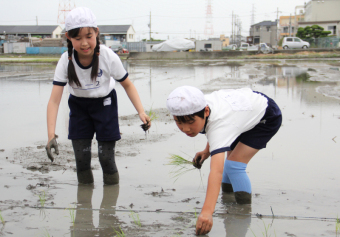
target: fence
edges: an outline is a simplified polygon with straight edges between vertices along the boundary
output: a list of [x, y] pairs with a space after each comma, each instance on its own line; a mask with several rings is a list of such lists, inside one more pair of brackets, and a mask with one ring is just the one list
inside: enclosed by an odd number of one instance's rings
[[26, 47], [26, 53], [29, 54], [61, 54], [68, 50], [67, 47]]
[[322, 38], [317, 38], [301, 39], [303, 40], [310, 43], [310, 48], [336, 48], [340, 47], [340, 38], [338, 37], [320, 37]]

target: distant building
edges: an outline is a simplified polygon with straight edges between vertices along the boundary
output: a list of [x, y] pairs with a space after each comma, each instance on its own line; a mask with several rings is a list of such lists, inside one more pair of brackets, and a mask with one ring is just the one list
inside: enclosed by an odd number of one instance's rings
[[304, 19], [304, 15], [296, 15], [298, 16], [292, 15], [294, 16], [281, 16], [279, 20], [279, 39], [280, 39], [287, 36], [292, 36], [296, 34], [297, 30], [297, 25], [299, 21], [303, 21]]
[[261, 22], [250, 26], [250, 36], [251, 36], [253, 40], [253, 44], [265, 43], [268, 44], [273, 45], [271, 46], [277, 45], [278, 40], [277, 33], [277, 21], [263, 21]]
[[62, 28], [58, 25], [0, 25], [0, 35], [9, 40], [14, 38], [15, 37], [31, 37], [50, 38], [61, 38], [62, 30]]
[[101, 40], [105, 43], [105, 40], [116, 40], [122, 42], [134, 42], [136, 41], [135, 32], [134, 28], [130, 25], [98, 25], [99, 30], [100, 32], [100, 36]]
[[220, 34], [220, 40], [222, 43], [222, 48], [228, 46], [230, 43], [229, 37], [224, 37], [226, 36], [222, 34], [221, 36]]
[[333, 32], [330, 34], [340, 37], [340, 17], [339, 13], [340, 7], [340, 0], [312, 0], [305, 4], [305, 15], [304, 19], [298, 22], [299, 27], [303, 27], [315, 25], [315, 24], [320, 26], [324, 28], [324, 30]]
[[195, 42], [196, 46], [195, 50], [198, 51], [221, 51], [222, 49], [222, 43], [219, 38], [211, 38], [213, 39], [203, 40], [198, 40]]

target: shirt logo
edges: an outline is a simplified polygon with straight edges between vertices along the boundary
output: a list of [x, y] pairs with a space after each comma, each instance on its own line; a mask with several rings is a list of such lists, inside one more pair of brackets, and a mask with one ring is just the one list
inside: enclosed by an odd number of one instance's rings
[[104, 72], [100, 69], [99, 68], [98, 77], [101, 77], [103, 73]]

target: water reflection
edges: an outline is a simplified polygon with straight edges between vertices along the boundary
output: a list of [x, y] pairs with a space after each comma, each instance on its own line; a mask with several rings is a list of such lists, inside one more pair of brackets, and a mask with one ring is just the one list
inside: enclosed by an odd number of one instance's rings
[[226, 236], [230, 236], [245, 237], [248, 231], [248, 229], [251, 224], [251, 206], [250, 204], [242, 205], [237, 204], [235, 200], [234, 193], [223, 193], [221, 199], [223, 206], [228, 214], [226, 215], [224, 219], [224, 223], [226, 234]]
[[83, 185], [79, 184], [77, 192], [77, 206], [75, 212], [74, 226], [70, 226], [70, 236], [73, 237], [79, 236], [86, 237], [91, 237], [100, 234], [100, 233], [104, 234], [113, 233], [113, 227], [117, 227], [121, 224], [119, 220], [116, 215], [116, 205], [119, 193], [119, 185], [104, 185], [103, 190], [103, 196], [99, 212], [99, 224], [97, 228], [93, 225], [93, 218], [92, 199], [94, 187], [93, 185]]

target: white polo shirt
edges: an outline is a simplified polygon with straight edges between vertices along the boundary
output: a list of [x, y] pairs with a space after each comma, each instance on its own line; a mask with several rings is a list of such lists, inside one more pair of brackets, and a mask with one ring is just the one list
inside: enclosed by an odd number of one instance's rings
[[[84, 67], [80, 64], [77, 56], [77, 52], [73, 50], [72, 59], [75, 69], [76, 73], [81, 84], [81, 87], [77, 87], [76, 85], [69, 85], [69, 92], [73, 95], [77, 97], [96, 98], [104, 97], [110, 93], [115, 87], [115, 81], [121, 82], [125, 80], [128, 76], [128, 74], [124, 68], [120, 59], [118, 55], [114, 53], [111, 49], [103, 45], [100, 45], [99, 66], [98, 75], [94, 83], [91, 78], [92, 62], [88, 67]], [[65, 86], [68, 82], [68, 65], [69, 61], [67, 52], [62, 54], [62, 55], [57, 65], [55, 72], [53, 84], [56, 85]]]
[[230, 90], [220, 90], [204, 96], [211, 110], [211, 112], [209, 116], [203, 133], [205, 132], [207, 139], [209, 143], [211, 156], [215, 154], [227, 151], [230, 151], [230, 147], [234, 140], [241, 134], [251, 129], [256, 126], [264, 115], [267, 107], [267, 98], [260, 94], [254, 92], [249, 88], [242, 88], [244, 89]]

